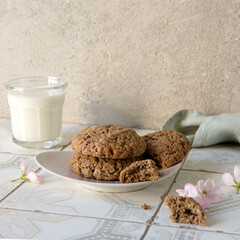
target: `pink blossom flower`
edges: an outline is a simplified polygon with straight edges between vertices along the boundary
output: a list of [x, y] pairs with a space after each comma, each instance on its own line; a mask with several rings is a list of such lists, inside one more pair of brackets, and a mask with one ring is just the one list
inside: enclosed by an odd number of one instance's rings
[[176, 189], [176, 192], [181, 196], [185, 197], [189, 197], [196, 198], [198, 195], [198, 193], [195, 187], [195, 186], [190, 183], [186, 183], [184, 187], [184, 189]]
[[195, 200], [199, 202], [203, 207], [204, 208], [209, 208], [209, 204], [214, 203], [221, 201], [222, 197], [222, 192], [220, 187], [216, 185], [215, 184], [213, 180], [209, 179], [204, 182], [204, 180], [199, 180], [197, 185], [195, 187], [198, 192], [198, 195], [196, 199]]
[[209, 208], [209, 204], [219, 202], [222, 198], [222, 192], [219, 186], [216, 186], [213, 180], [210, 179], [205, 182], [203, 181], [205, 180], [200, 180], [198, 181], [198, 185], [195, 186], [190, 183], [185, 184], [185, 185], [184, 189], [176, 189], [176, 192], [181, 196], [187, 197], [191, 197], [195, 199], [203, 208]]
[[225, 184], [229, 187], [236, 188], [237, 190], [237, 194], [239, 193], [240, 185], [240, 165], [235, 165], [234, 170], [234, 179], [233, 176], [229, 173], [225, 173], [222, 175], [222, 179]]
[[22, 170], [22, 174], [20, 178], [10, 181], [13, 182], [20, 180], [24, 180], [29, 181], [35, 183], [42, 183], [42, 178], [35, 173], [27, 164], [25, 161], [26, 160], [21, 159], [20, 162], [20, 166]]

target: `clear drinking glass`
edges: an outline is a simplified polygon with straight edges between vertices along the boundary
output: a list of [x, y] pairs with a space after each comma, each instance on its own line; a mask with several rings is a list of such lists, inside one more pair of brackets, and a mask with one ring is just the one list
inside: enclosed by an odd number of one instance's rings
[[62, 109], [65, 98], [65, 91], [68, 84], [64, 81], [55, 77], [25, 77], [8, 81], [6, 85], [8, 98], [8, 102], [10, 109], [12, 128], [13, 142], [23, 147], [36, 148], [51, 148], [60, 144], [62, 140], [61, 134], [62, 122]]

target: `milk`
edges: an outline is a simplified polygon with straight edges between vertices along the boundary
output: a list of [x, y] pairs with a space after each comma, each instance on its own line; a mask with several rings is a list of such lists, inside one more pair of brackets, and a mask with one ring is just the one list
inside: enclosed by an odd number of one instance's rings
[[54, 140], [58, 138], [61, 133], [62, 121], [62, 107], [64, 102], [65, 96], [63, 92], [52, 94], [47, 93], [41, 94], [27, 93], [22, 95], [13, 91], [8, 91], [8, 101], [10, 108], [12, 127], [13, 137], [19, 141], [28, 142], [41, 142]]

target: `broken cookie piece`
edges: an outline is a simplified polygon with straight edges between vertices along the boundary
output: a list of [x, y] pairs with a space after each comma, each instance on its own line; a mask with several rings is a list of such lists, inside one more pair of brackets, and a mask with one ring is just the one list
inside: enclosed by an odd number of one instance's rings
[[165, 206], [166, 204], [169, 208], [172, 214], [169, 218], [174, 222], [179, 223], [194, 224], [204, 226], [206, 226], [206, 214], [205, 214], [201, 205], [192, 198], [188, 197], [176, 196], [167, 196], [165, 200]]
[[127, 167], [122, 170], [120, 174], [119, 179], [121, 183], [131, 183], [149, 181], [154, 181], [158, 180], [159, 176], [159, 170], [154, 161], [149, 159], [145, 160], [139, 161], [136, 161], [134, 162]]

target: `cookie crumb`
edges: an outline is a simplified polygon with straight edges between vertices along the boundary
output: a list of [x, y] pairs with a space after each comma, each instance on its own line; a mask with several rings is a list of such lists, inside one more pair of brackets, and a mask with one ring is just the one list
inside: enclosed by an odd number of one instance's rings
[[140, 208], [144, 210], [151, 209], [150, 205], [148, 205], [145, 203], [143, 204], [142, 205], [141, 203]]

